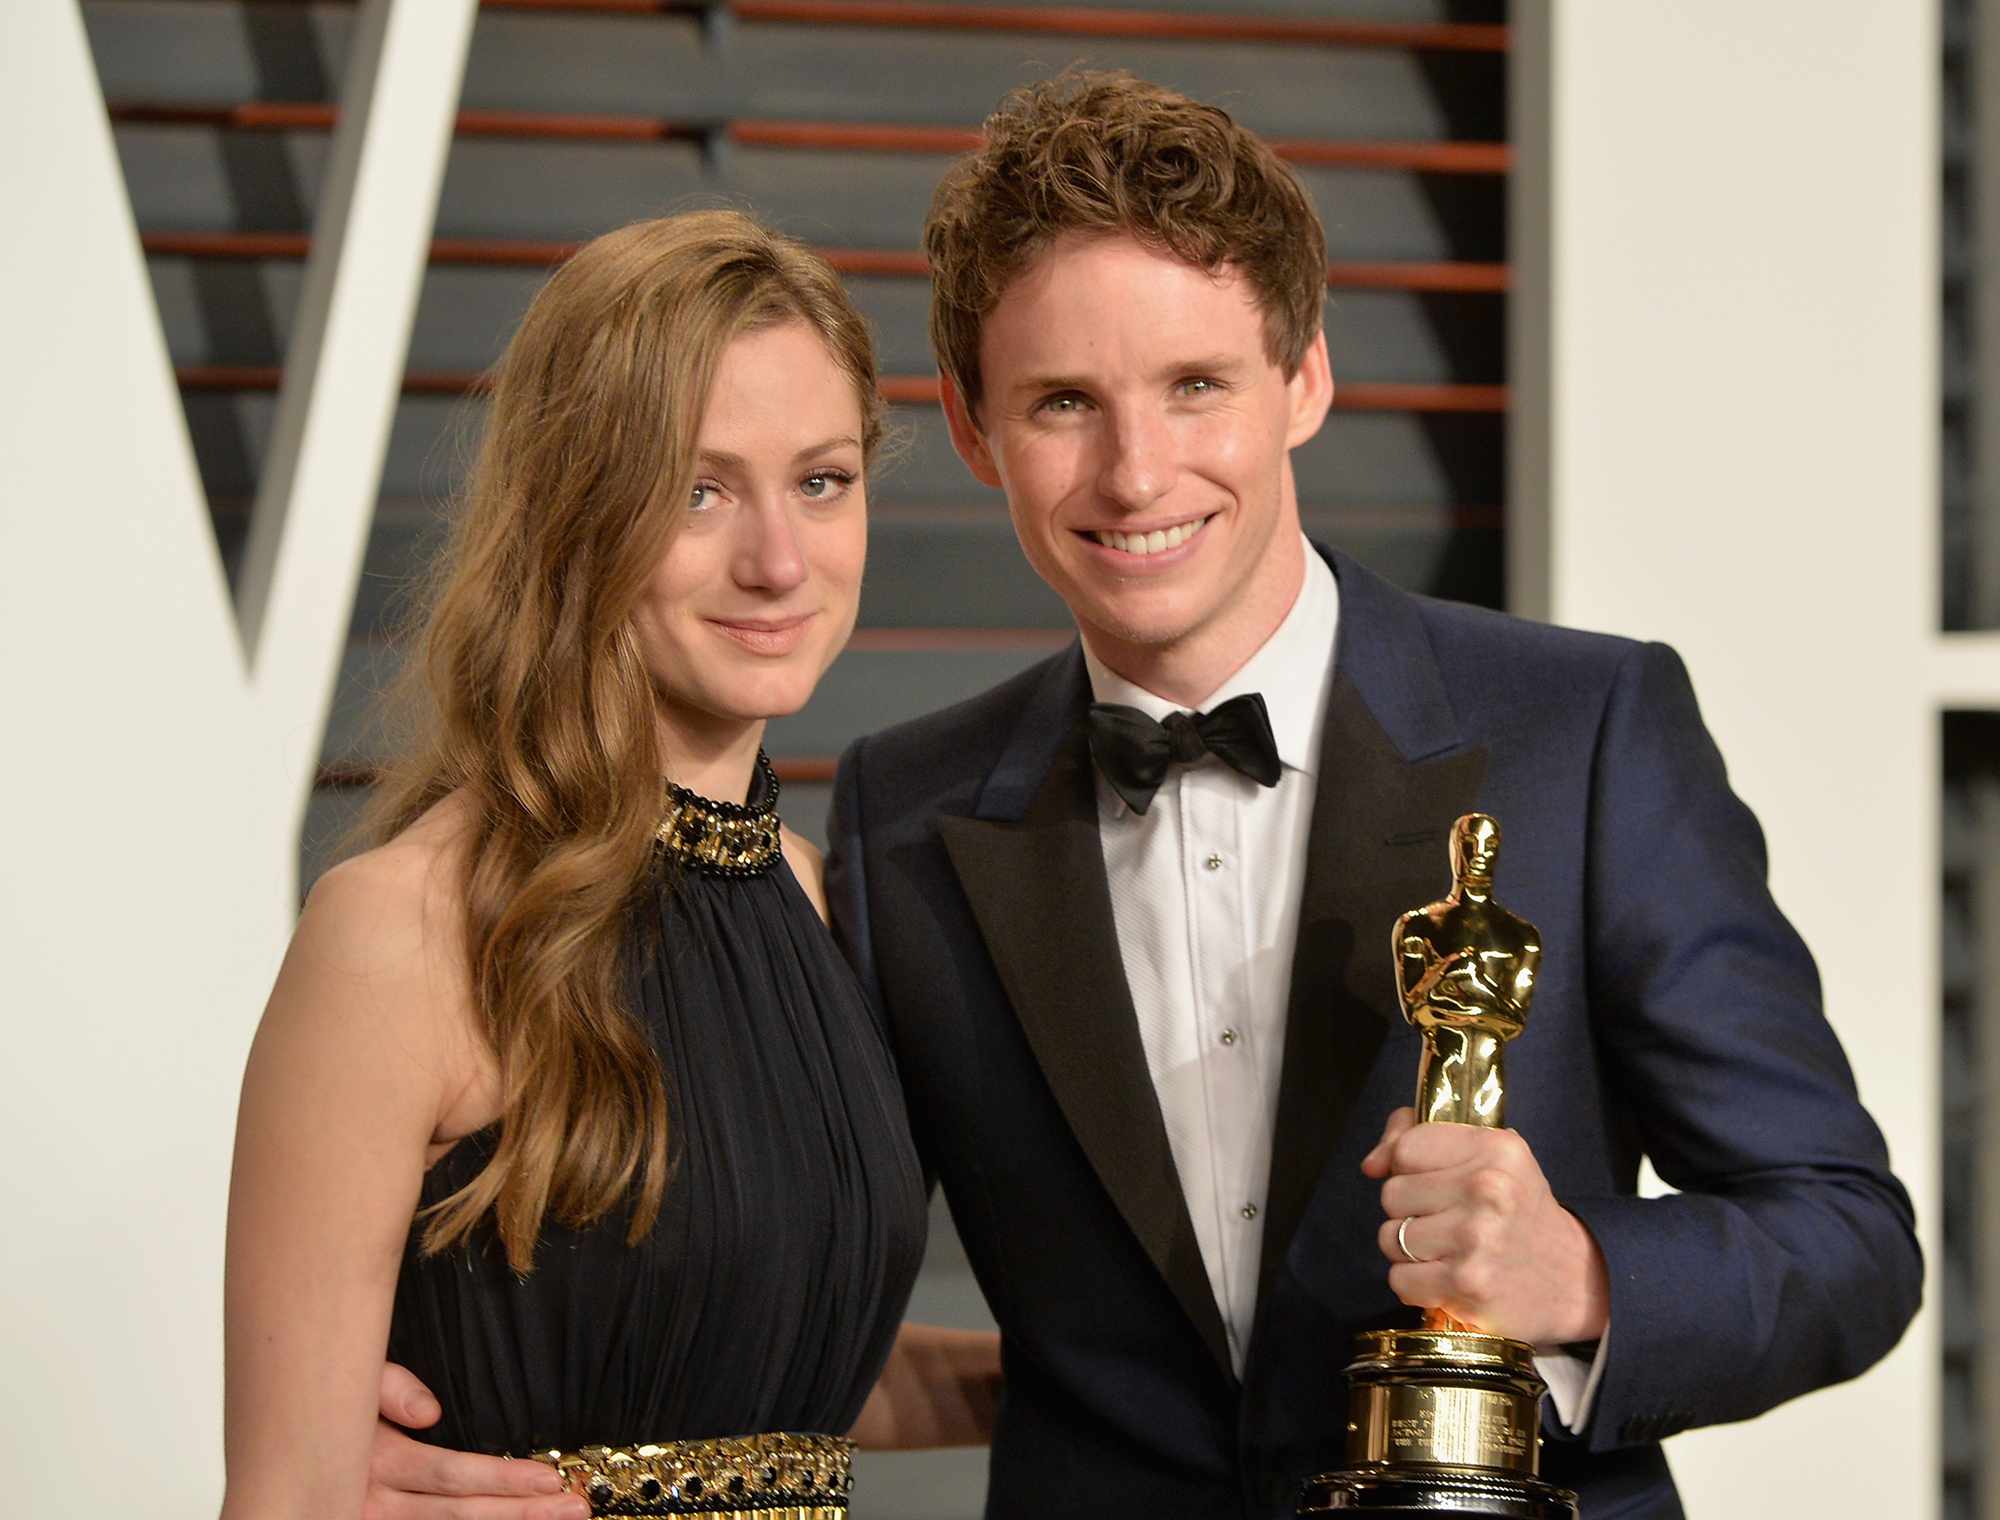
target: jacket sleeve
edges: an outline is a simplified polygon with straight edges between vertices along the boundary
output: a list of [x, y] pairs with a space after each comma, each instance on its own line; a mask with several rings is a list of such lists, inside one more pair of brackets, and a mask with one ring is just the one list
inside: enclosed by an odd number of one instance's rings
[[836, 940], [880, 1016], [882, 996], [875, 964], [867, 904], [866, 865], [863, 847], [862, 754], [866, 739], [856, 739], [842, 755], [837, 766], [827, 824], [826, 885], [830, 923]]
[[1610, 1277], [1613, 1336], [1587, 1439], [1594, 1450], [1660, 1439], [1688, 1426], [1744, 1419], [1806, 1391], [1857, 1375], [1893, 1347], [1920, 1301], [1922, 1268], [1909, 1198], [1890, 1172], [1883, 1136], [1859, 1102], [1849, 1065], [1823, 1012], [1815, 963], [1768, 893], [1763, 832], [1731, 788], [1678, 656], [1662, 645], [1634, 646], [1616, 673], [1594, 759], [1586, 893], [1589, 928], [1588, 998], [1613, 1099], [1624, 1106], [1660, 1178], [1678, 1193], [1664, 1198], [1565, 1198], [1602, 1248]]

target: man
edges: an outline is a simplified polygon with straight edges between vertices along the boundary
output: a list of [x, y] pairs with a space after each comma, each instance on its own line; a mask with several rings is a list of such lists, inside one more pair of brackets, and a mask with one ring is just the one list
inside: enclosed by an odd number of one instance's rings
[[[830, 893], [837, 932], [890, 1020], [921, 1151], [943, 1189], [1002, 1334], [1006, 1386], [993, 1436], [989, 1515], [1285, 1516], [1304, 1477], [1344, 1458], [1343, 1363], [1354, 1331], [1397, 1321], [1397, 1303], [1436, 1307], [1536, 1345], [1555, 1392], [1543, 1473], [1578, 1492], [1590, 1519], [1680, 1514], [1658, 1440], [1688, 1425], [1740, 1418], [1865, 1368], [1892, 1345], [1915, 1308], [1921, 1273], [1909, 1208], [1820, 1009], [1811, 959], [1766, 892], [1761, 833], [1733, 793], [1672, 652], [1407, 596], [1303, 538], [1288, 452], [1318, 430], [1330, 402], [1321, 229], [1290, 171], [1223, 113], [1121, 75], [1072, 75], [1013, 94], [939, 189], [926, 231], [947, 422], [973, 474], [1004, 491], [1025, 555], [1076, 616], [1079, 643], [979, 698], [855, 744], [836, 779]], [[1539, 928], [1546, 951], [1528, 1029], [1509, 1049], [1508, 1131], [1410, 1123], [1416, 1040], [1403, 1028], [1388, 934], [1401, 912], [1442, 895], [1451, 823], [1477, 808], [1507, 830], [1496, 893]], [[1679, 1196], [1634, 1196], [1642, 1153]]]

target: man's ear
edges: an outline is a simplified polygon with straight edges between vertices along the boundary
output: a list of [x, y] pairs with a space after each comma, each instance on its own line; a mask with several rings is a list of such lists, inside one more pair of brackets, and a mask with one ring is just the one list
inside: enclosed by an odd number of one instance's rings
[[1288, 384], [1290, 416], [1286, 439], [1286, 449], [1294, 448], [1313, 437], [1322, 426], [1333, 399], [1334, 385], [1323, 327], [1315, 335]]
[[942, 404], [953, 448], [977, 480], [990, 487], [1001, 488], [1002, 484], [990, 450], [970, 407], [950, 375], [940, 375]]

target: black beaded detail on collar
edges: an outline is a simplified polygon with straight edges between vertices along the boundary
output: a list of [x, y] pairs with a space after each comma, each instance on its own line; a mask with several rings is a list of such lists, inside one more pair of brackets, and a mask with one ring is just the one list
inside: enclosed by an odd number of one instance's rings
[[812, 1434], [769, 1433], [742, 1437], [694, 1440], [623, 1447], [585, 1446], [569, 1451], [534, 1451], [533, 1458], [556, 1469], [566, 1491], [588, 1499], [591, 1515], [611, 1517], [702, 1516], [709, 1520], [845, 1520], [852, 1483], [852, 1442], [844, 1438]]
[[728, 877], [750, 877], [766, 873], [781, 856], [781, 826], [776, 810], [780, 782], [766, 755], [759, 749], [749, 801], [743, 804], [716, 801], [696, 794], [670, 781], [665, 782], [666, 807], [656, 835], [666, 854], [685, 867]]

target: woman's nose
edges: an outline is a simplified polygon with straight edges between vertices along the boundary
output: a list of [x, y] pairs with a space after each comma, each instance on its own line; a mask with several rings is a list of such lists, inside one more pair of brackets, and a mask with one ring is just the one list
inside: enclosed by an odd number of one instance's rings
[[732, 565], [733, 574], [739, 585], [779, 593], [792, 590], [805, 580], [808, 568], [798, 537], [797, 523], [781, 501], [759, 500], [738, 515], [736, 551]]

